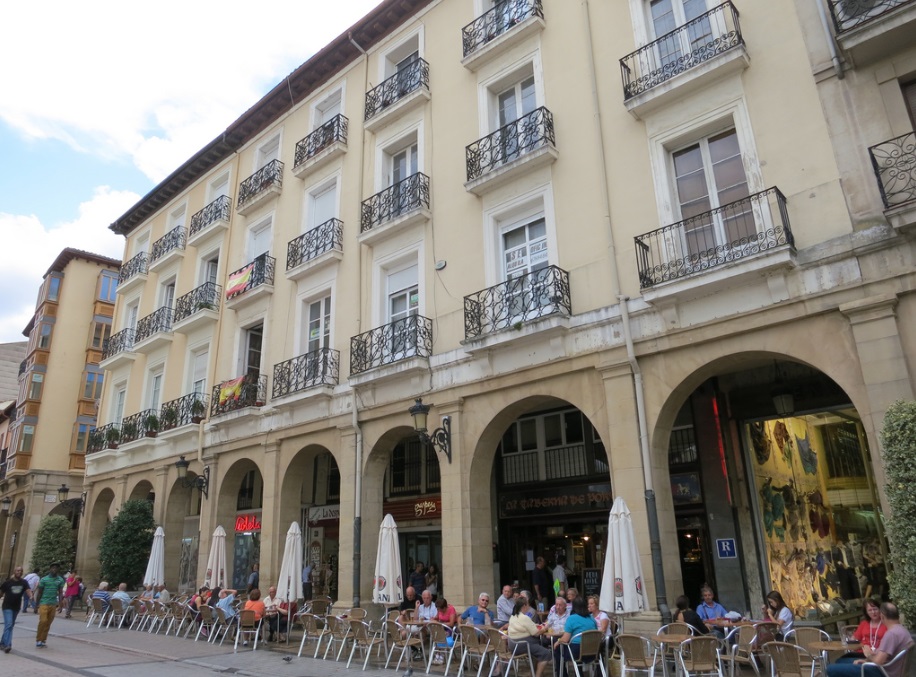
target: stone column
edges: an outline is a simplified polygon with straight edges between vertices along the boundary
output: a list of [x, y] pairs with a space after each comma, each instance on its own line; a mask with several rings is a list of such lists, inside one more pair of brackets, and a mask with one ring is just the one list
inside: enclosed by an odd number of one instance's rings
[[278, 522], [278, 518], [281, 484], [279, 476], [280, 460], [280, 446], [278, 442], [271, 442], [264, 445], [263, 457], [264, 461], [262, 515], [261, 514], [260, 575], [262, 593], [266, 595], [267, 587], [276, 583], [282, 557], [282, 549], [285, 542], [285, 530], [282, 530], [282, 539], [280, 534], [281, 526]]

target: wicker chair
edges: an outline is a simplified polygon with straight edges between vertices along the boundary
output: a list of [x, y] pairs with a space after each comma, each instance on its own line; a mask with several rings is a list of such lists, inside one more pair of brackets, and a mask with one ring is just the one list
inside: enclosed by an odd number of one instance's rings
[[103, 622], [107, 619], [110, 609], [111, 608], [106, 609], [102, 600], [91, 596], [90, 601], [92, 606], [92, 610], [87, 620], [87, 628], [96, 620], [98, 621], [98, 627], [101, 627]]
[[400, 649], [398, 661], [397, 665], [395, 669], [399, 670], [401, 662], [406, 655], [408, 666], [411, 666], [413, 649], [418, 649], [423, 652], [424, 662], [426, 657], [424, 642], [419, 636], [411, 634], [406, 628], [396, 621], [386, 620], [385, 625], [389, 649], [385, 665], [386, 670], [387, 669], [394, 651]]
[[339, 646], [334, 660], [339, 660], [349, 639], [350, 631], [350, 626], [348, 622], [341, 618], [333, 616], [327, 616], [325, 620], [328, 628], [326, 648], [322, 659], [327, 659], [329, 651], [336, 642]]
[[379, 636], [379, 633], [373, 630], [367, 622], [357, 619], [351, 619], [348, 621], [350, 628], [350, 633], [351, 649], [347, 665], [347, 669], [351, 665], [354, 655], [358, 648], [365, 653], [363, 668], [361, 669], [365, 670], [372, 652], [373, 648], [377, 648], [380, 657], [384, 647], [385, 641], [383, 637]]
[[213, 628], [209, 640], [210, 643], [215, 643], [218, 639], [221, 646], [225, 638], [233, 628], [237, 619], [237, 615], [227, 619], [225, 611], [218, 606], [213, 608], [214, 615]]
[[646, 673], [647, 677], [654, 677], [655, 670], [659, 662], [658, 647], [648, 639], [638, 635], [621, 633], [616, 638], [616, 642], [621, 654], [621, 676], [626, 677], [628, 673]]
[[455, 647], [459, 644], [454, 641], [449, 642], [451, 638], [445, 625], [436, 621], [431, 621], [425, 625], [428, 634], [429, 644], [429, 654], [425, 673], [429, 674], [434, 662], [434, 658], [437, 653], [443, 653], [447, 654], [443, 676], [447, 676], [454, 655]]
[[800, 627], [789, 631], [784, 638], [784, 642], [794, 643], [807, 650], [814, 660], [818, 662], [817, 666], [809, 665], [808, 668], [815, 668], [823, 674], [826, 672], [827, 657], [824, 652], [812, 648], [811, 644], [815, 642], [826, 641], [830, 641], [830, 635], [825, 631], [818, 628], [810, 627]]
[[820, 662], [805, 649], [796, 644], [786, 642], [772, 641], [763, 646], [771, 662], [772, 677], [813, 677], [820, 664]]
[[111, 605], [109, 610], [106, 628], [111, 627], [112, 622], [116, 622], [116, 628], [120, 629], [123, 625], [127, 617], [130, 610], [130, 607], [125, 608], [124, 604], [121, 599], [112, 598], [110, 602]]
[[880, 665], [872, 662], [866, 662], [861, 665], [861, 677], [866, 677], [866, 667], [873, 667], [878, 669], [886, 677], [888, 677], [887, 667], [895, 666], [901, 664], [898, 674], [905, 676], [909, 674], [909, 663], [912, 653], [913, 645], [895, 655], [893, 659], [884, 665]]
[[210, 636], [213, 635], [215, 623], [215, 616], [211, 607], [207, 605], [201, 605], [199, 611], [200, 619], [199, 617], [198, 629], [194, 641], [197, 642], [202, 634], [209, 641]]
[[326, 624], [323, 624], [320, 618], [313, 614], [305, 612], [298, 616], [303, 626], [303, 635], [300, 644], [299, 650], [297, 656], [301, 657], [306, 642], [310, 640], [315, 640], [316, 644], [313, 658], [317, 658], [318, 652], [325, 634], [330, 632]]
[[[580, 668], [588, 668], [593, 671], [596, 664], [604, 677], [608, 677], [606, 666], [601, 658], [602, 646], [604, 635], [598, 630], [590, 630], [579, 633], [571, 638], [571, 642], [579, 637], [579, 657], [573, 660], [571, 655], [567, 658], [568, 653], [564, 651], [564, 666], [567, 662], [572, 665], [576, 677], [581, 677]], [[568, 670], [562, 670], [561, 674], [568, 674]]]
[[720, 652], [720, 642], [716, 637], [708, 636], [698, 636], [686, 639], [679, 647], [677, 653], [678, 663], [681, 673], [685, 677], [723, 677]]
[[257, 618], [254, 610], [244, 609], [239, 612], [237, 630], [234, 647], [234, 651], [237, 651], [239, 640], [241, 638], [243, 642], [243, 646], [247, 645], [248, 641], [247, 637], [254, 635], [253, 650], [257, 651], [257, 647], [261, 632], [261, 619]]
[[484, 631], [470, 625], [459, 625], [457, 629], [461, 640], [462, 653], [458, 671], [458, 677], [462, 676], [466, 660], [469, 665], [471, 660], [478, 660], [477, 677], [481, 675], [484, 660], [491, 660], [496, 648], [490, 646], [489, 639]]

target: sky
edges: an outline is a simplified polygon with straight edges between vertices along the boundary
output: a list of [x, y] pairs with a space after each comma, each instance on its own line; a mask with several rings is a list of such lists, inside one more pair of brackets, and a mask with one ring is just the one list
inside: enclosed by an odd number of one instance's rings
[[217, 136], [291, 71], [379, 4], [381, 0], [260, 0], [158, 0], [154, 3], [117, 0], [45, 0], [41, 2], [5, 3], [0, 12], [4, 35], [0, 43], [0, 293], [0, 343], [25, 340], [21, 333], [31, 317], [42, 276], [63, 248], [73, 247], [120, 259], [125, 241], [107, 227], [181, 164]]

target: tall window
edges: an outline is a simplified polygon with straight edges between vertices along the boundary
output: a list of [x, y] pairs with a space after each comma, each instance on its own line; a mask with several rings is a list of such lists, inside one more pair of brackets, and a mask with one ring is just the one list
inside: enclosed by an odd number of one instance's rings
[[419, 310], [418, 267], [416, 263], [389, 273], [387, 279], [387, 303], [388, 321], [392, 326], [392, 352], [395, 357], [402, 357], [415, 353], [417, 345], [416, 323], [410, 322], [409, 318], [418, 314]]
[[202, 261], [201, 268], [201, 283], [203, 284], [207, 283], [216, 284], [218, 277], [219, 257], [218, 252], [216, 254]]
[[390, 215], [394, 217], [412, 208], [412, 194], [410, 182], [405, 183], [398, 186], [401, 182], [419, 172], [418, 163], [418, 144], [414, 142], [405, 148], [391, 153], [390, 158], [391, 165], [390, 186], [397, 186], [391, 200]]
[[90, 426], [86, 424], [81, 423], [76, 425], [74, 444], [74, 451], [77, 453], [85, 453], [86, 451]]
[[169, 216], [169, 224], [168, 229], [171, 230], [185, 225], [186, 213], [186, 206], [182, 205], [182, 206], [172, 211]]
[[158, 371], [154, 373], [150, 373], [149, 380], [149, 386], [148, 409], [158, 410], [161, 403], [161, 394], [163, 378], [163, 371]]
[[22, 425], [20, 440], [18, 451], [22, 453], [31, 453], [33, 445], [35, 432], [35, 427], [32, 425]]
[[41, 349], [48, 349], [50, 345], [52, 332], [52, 325], [47, 323], [41, 323], [39, 326], [39, 333], [37, 347]]
[[207, 392], [207, 376], [209, 356], [208, 350], [201, 350], [193, 353], [191, 361], [191, 391], [196, 394], [202, 394]]
[[548, 291], [539, 284], [541, 277], [535, 272], [546, 268], [549, 263], [545, 218], [539, 217], [526, 223], [514, 226], [503, 232], [502, 239], [504, 270], [504, 275], [507, 282], [507, 302], [514, 316], [522, 320], [527, 312], [536, 312], [550, 301]]
[[307, 320], [306, 335], [307, 339], [306, 352], [311, 353], [329, 347], [331, 308], [331, 297], [327, 296], [307, 304]]
[[420, 72], [418, 68], [413, 67], [419, 60], [419, 51], [414, 51], [396, 63], [395, 69], [397, 77], [399, 94], [405, 94], [419, 87], [420, 81]]
[[229, 195], [229, 177], [228, 173], [219, 177], [211, 183], [208, 189], [208, 202], [212, 202], [225, 195], [225, 196]]
[[321, 188], [309, 195], [309, 212], [308, 229], [312, 229], [336, 217], [337, 213], [337, 187], [336, 182]]
[[104, 379], [104, 375], [100, 373], [87, 372], [85, 376], [85, 381], [83, 395], [83, 399], [93, 400], [97, 400], [101, 397]]
[[101, 350], [104, 346], [104, 342], [110, 337], [111, 331], [111, 324], [107, 322], [101, 322], [97, 321], [93, 323], [91, 343], [91, 347], [94, 349]]
[[686, 31], [682, 31], [659, 41], [657, 46], [659, 61], [662, 67], [675, 62], [684, 55], [688, 54], [712, 41], [712, 28], [708, 19], [693, 21], [707, 11], [706, 0], [651, 0], [650, 11], [654, 35], [655, 39], [662, 38], [676, 29], [691, 22]]
[[44, 374], [40, 373], [32, 373], [28, 397], [31, 400], [40, 400], [41, 398], [44, 378]]
[[280, 149], [280, 137], [277, 136], [268, 141], [258, 148], [256, 160], [257, 160], [257, 168], [263, 167], [274, 160], [279, 159]]
[[253, 378], [260, 376], [263, 339], [263, 324], [259, 324], [244, 331], [244, 337], [245, 341], [244, 346], [245, 351], [243, 358], [243, 373]]
[[62, 280], [59, 276], [53, 275], [48, 278], [47, 296], [47, 300], [56, 302], [59, 298], [60, 288]]
[[[535, 77], [530, 76], [499, 93], [497, 97], [498, 104], [497, 113], [497, 129], [500, 129], [534, 111], [536, 107]], [[510, 161], [518, 157], [520, 145], [526, 147], [533, 141], [519, 137], [527, 132], [524, 129], [518, 129], [514, 126], [499, 139], [501, 145], [502, 157], [506, 161]], [[535, 134], [539, 133], [535, 127], [526, 133]]]
[[116, 388], [114, 399], [112, 423], [113, 422], [119, 425], [124, 416], [126, 397], [126, 385], [121, 385]]
[[99, 281], [99, 288], [98, 299], [104, 302], [111, 303], [115, 302], [118, 279], [117, 274], [105, 271], [100, 274]]
[[269, 253], [271, 246], [271, 221], [269, 219], [254, 226], [249, 230], [248, 237], [248, 260], [251, 261], [265, 253]]
[[135, 330], [137, 325], [139, 312], [139, 301], [136, 301], [127, 306], [125, 322], [125, 329]]
[[328, 122], [341, 112], [341, 91], [338, 90], [324, 101], [316, 107], [315, 126], [317, 128]]
[[161, 286], [160, 299], [160, 308], [172, 308], [174, 305], [175, 292], [176, 284], [174, 278], [172, 278]]

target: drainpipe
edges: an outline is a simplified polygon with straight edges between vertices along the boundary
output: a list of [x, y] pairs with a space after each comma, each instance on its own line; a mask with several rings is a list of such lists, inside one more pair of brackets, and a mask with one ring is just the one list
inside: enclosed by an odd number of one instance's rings
[[818, 12], [835, 72], [839, 79], [844, 79], [845, 75], [843, 67], [839, 57], [833, 34], [830, 28], [829, 22], [824, 4], [821, 0], [815, 2]]
[[596, 131], [599, 139], [599, 154], [603, 179], [601, 186], [604, 203], [608, 237], [608, 258], [611, 270], [612, 292], [619, 304], [627, 356], [633, 376], [637, 410], [637, 421], [644, 479], [646, 508], [656, 594], [656, 603], [665, 624], [671, 621], [671, 613], [668, 607], [661, 547], [657, 507], [651, 468], [651, 456], [648, 441], [648, 432], [643, 379], [633, 344], [627, 303], [629, 299], [621, 294], [619, 274], [616, 264], [616, 249], [610, 217], [610, 205], [604, 132], [601, 120], [601, 111], [588, 0], [581, 0], [584, 14], [586, 45], [588, 54], [588, 66]]

